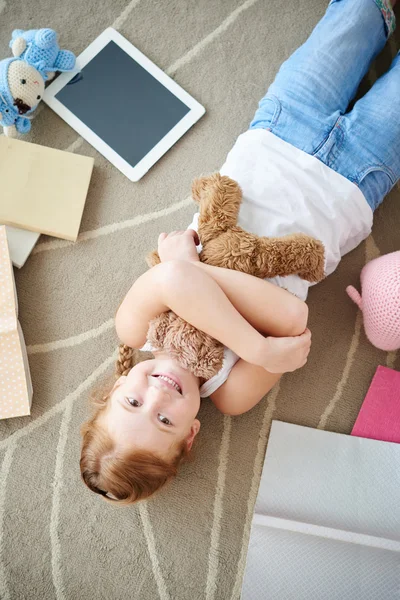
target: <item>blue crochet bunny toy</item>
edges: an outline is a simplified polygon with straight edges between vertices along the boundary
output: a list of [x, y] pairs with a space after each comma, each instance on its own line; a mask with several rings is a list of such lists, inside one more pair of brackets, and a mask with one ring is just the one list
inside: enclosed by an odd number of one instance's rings
[[46, 28], [35, 30], [14, 30], [10, 44], [11, 49], [14, 56], [22, 59], [37, 69], [41, 74], [44, 80], [51, 79], [57, 71], [70, 71], [74, 69], [76, 60], [74, 54], [67, 50], [60, 50], [57, 40], [57, 34], [53, 29]]
[[0, 61], [0, 124], [4, 129], [5, 135], [12, 137], [16, 135], [16, 132], [22, 133], [26, 133], [30, 130], [31, 126], [29, 117], [39, 103], [43, 95], [44, 89], [44, 81], [38, 70], [24, 61], [16, 58], [9, 58]]
[[50, 79], [58, 71], [71, 71], [75, 66], [76, 59], [73, 53], [59, 48], [56, 32], [51, 29], [28, 30], [14, 30], [10, 44], [14, 58], [8, 58], [0, 61], [0, 124], [3, 128], [6, 136], [14, 136], [18, 133], [26, 133], [31, 129], [30, 116], [38, 105], [43, 95], [46, 80]]

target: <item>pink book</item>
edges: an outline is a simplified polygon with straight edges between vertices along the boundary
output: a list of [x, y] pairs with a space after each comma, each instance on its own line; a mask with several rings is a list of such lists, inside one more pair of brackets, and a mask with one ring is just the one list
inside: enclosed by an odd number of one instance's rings
[[400, 443], [400, 372], [394, 370], [383, 366], [378, 366], [375, 374], [360, 411], [352, 431], [351, 435], [361, 437], [391, 442], [395, 442]]

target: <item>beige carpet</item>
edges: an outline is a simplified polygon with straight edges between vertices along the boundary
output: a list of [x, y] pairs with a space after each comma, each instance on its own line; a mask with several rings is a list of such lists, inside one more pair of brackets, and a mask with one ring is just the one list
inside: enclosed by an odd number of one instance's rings
[[[311, 291], [309, 298], [313, 347], [307, 368], [286, 378], [251, 413], [236, 418], [222, 417], [208, 400], [203, 402], [200, 415], [202, 426], [195, 459], [165, 493], [138, 507], [115, 509], [88, 492], [80, 481], [78, 464], [80, 443], [79, 426], [86, 416], [88, 392], [111, 374], [117, 341], [113, 329], [114, 310], [132, 282], [145, 268], [143, 255], [154, 247], [159, 231], [186, 227], [194, 210], [188, 199], [192, 177], [217, 170], [238, 134], [246, 128], [258, 102], [281, 62], [305, 39], [327, 6], [323, 0], [109, 0], [33, 0], [0, 0], [0, 48], [3, 56], [10, 54], [7, 45], [12, 28], [50, 26], [62, 33], [62, 44], [78, 53], [107, 26], [113, 25], [206, 106], [207, 114], [138, 184], [131, 183], [45, 106], [35, 120], [30, 140], [95, 157], [95, 167], [79, 240], [75, 245], [44, 237], [23, 269], [16, 273], [21, 322], [26, 336], [35, 393], [31, 417], [0, 422], [0, 599], [5, 600], [134, 600], [233, 600], [239, 597], [251, 517], [272, 418], [349, 434], [377, 364], [400, 368], [400, 357], [378, 351], [366, 342], [357, 310], [344, 293], [346, 284], [358, 285], [358, 275], [366, 260], [400, 248], [400, 192], [394, 189], [376, 216], [373, 236], [344, 259], [336, 273]], [[370, 83], [387, 67], [400, 41], [397, 32], [370, 74]]]

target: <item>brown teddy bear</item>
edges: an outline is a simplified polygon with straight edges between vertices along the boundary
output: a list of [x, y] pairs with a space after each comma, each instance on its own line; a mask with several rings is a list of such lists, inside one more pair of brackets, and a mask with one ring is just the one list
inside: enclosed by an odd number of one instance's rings
[[[242, 199], [242, 193], [238, 183], [226, 176], [216, 173], [210, 176], [197, 179], [192, 183], [192, 197], [199, 205], [198, 233], [202, 246], [199, 260], [213, 266], [222, 267], [236, 270], [262, 278], [270, 278], [295, 274], [310, 282], [318, 282], [324, 278], [324, 248], [321, 242], [301, 233], [296, 233], [278, 238], [262, 237], [246, 232], [236, 224]], [[170, 311], [161, 315], [149, 324], [148, 341], [155, 350], [164, 350], [179, 361], [182, 366], [206, 381], [216, 374], [222, 366], [224, 346], [208, 335], [196, 329]], [[122, 345], [120, 349], [121, 356], [118, 373], [129, 371], [132, 362], [126, 357], [132, 354], [128, 347]], [[156, 250], [146, 258], [150, 268], [161, 262]]]

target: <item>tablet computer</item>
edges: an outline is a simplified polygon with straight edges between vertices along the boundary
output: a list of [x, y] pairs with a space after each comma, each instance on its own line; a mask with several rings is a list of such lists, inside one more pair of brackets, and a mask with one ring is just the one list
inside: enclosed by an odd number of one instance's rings
[[75, 72], [63, 73], [47, 87], [43, 99], [53, 110], [132, 181], [138, 181], [160, 158], [205, 112], [204, 107], [200, 104], [113, 28], [108, 28], [78, 57]]

